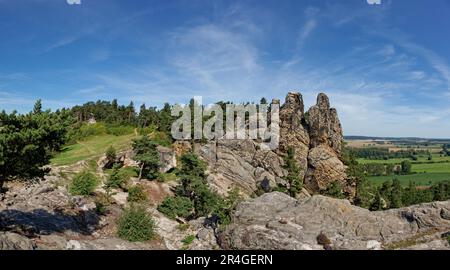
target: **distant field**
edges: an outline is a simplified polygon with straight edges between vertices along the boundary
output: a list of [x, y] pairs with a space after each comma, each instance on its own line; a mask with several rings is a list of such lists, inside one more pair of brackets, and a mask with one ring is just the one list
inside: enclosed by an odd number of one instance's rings
[[51, 164], [59, 166], [62, 165], [70, 165], [82, 160], [86, 160], [99, 157], [105, 153], [108, 147], [112, 145], [116, 150], [121, 150], [131, 145], [132, 139], [138, 137], [134, 134], [118, 136], [110, 135], [95, 136], [88, 139], [66, 147], [51, 160]]
[[450, 162], [448, 163], [440, 163], [420, 164], [413, 164], [412, 167], [412, 171], [414, 172], [421, 173], [425, 172], [430, 173], [450, 173]]
[[417, 185], [428, 186], [434, 183], [442, 181], [450, 181], [450, 173], [419, 173], [417, 174], [406, 175], [394, 176], [377, 176], [368, 178], [371, 182], [377, 186], [382, 185], [385, 181], [389, 181], [394, 179], [394, 178], [398, 179], [403, 186], [407, 186], [411, 180], [417, 184]]
[[357, 159], [358, 162], [362, 164], [374, 163], [385, 164], [400, 164], [402, 161], [407, 160], [411, 162], [412, 164], [423, 163], [437, 163], [437, 164], [441, 163], [450, 162], [450, 158], [449, 156], [445, 156], [441, 157], [438, 155], [433, 155], [433, 158], [430, 162], [427, 157], [420, 157], [415, 161], [412, 160], [408, 158], [398, 158], [385, 160], [381, 159], [365, 159], [361, 158]]

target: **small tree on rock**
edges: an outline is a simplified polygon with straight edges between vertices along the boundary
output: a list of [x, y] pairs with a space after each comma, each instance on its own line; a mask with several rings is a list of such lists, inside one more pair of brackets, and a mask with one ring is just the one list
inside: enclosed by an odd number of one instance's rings
[[159, 153], [157, 149], [157, 144], [150, 140], [150, 139], [146, 134], [141, 138], [133, 141], [133, 149], [135, 153], [135, 158], [140, 164], [140, 168], [139, 179], [142, 179], [143, 176], [149, 179], [156, 179], [159, 175], [159, 170], [160, 160]]
[[284, 178], [287, 182], [289, 186], [288, 187], [288, 192], [290, 196], [295, 197], [302, 189], [303, 184], [302, 179], [300, 176], [300, 169], [295, 159], [295, 151], [293, 147], [289, 147], [287, 152], [287, 156], [285, 158], [285, 169], [286, 169], [288, 173], [287, 174]]

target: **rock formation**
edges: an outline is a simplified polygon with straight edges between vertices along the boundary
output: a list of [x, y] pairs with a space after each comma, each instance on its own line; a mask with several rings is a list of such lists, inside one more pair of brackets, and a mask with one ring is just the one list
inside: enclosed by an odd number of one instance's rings
[[286, 172], [283, 168], [283, 157], [291, 146], [295, 151], [295, 158], [301, 170], [301, 176], [304, 180], [304, 187], [311, 193], [316, 193], [326, 189], [333, 181], [338, 181], [350, 197], [354, 194], [354, 188], [347, 184], [346, 168], [340, 159], [343, 137], [341, 125], [335, 109], [330, 107], [328, 97], [324, 94], [319, 94], [317, 98], [317, 104], [309, 109], [308, 114], [304, 114], [304, 105], [302, 95], [296, 92], [288, 92], [284, 103], [280, 109], [280, 141], [279, 148], [274, 151], [258, 149], [258, 144], [251, 140], [221, 140], [202, 146], [195, 147], [197, 153], [207, 161], [209, 166], [209, 181], [220, 192], [225, 193], [233, 185], [240, 187], [247, 194], [251, 194], [260, 187], [263, 182], [269, 182], [271, 187], [284, 183], [283, 177]]
[[301, 169], [302, 179], [305, 175], [308, 167], [308, 154], [310, 142], [310, 137], [304, 113], [304, 105], [301, 93], [289, 92], [286, 97], [285, 102], [280, 109], [280, 144], [278, 153], [283, 155], [287, 152], [289, 147], [293, 147], [295, 150], [295, 158]]
[[308, 117], [310, 141], [310, 148], [308, 154], [308, 168], [304, 182], [307, 189], [311, 191], [325, 190], [331, 182], [336, 181], [340, 182], [341, 184], [348, 193], [353, 194], [351, 187], [348, 187], [346, 180], [347, 176], [345, 172], [346, 168], [340, 159], [342, 150], [343, 134], [340, 122], [335, 109], [330, 107], [329, 99], [325, 94], [320, 93], [317, 98], [317, 104], [311, 107], [308, 112]]
[[217, 191], [223, 194], [230, 190], [233, 186], [238, 186], [245, 194], [251, 194], [260, 187], [263, 181], [268, 181], [270, 186], [274, 187], [285, 180], [281, 179], [284, 174], [282, 166], [283, 161], [278, 155], [271, 151], [258, 149], [258, 144], [251, 140], [219, 140], [200, 147], [195, 147], [196, 151], [202, 158], [208, 162], [208, 183]]
[[238, 207], [234, 216], [234, 221], [219, 238], [222, 247], [228, 249], [293, 249], [297, 250], [324, 249], [317, 239], [320, 233], [328, 237], [331, 249], [450, 249], [447, 239], [441, 239], [450, 229], [450, 201], [428, 203], [404, 208], [373, 212], [351, 205], [349, 201], [330, 198], [318, 195], [299, 201], [282, 193], [274, 192], [265, 194], [257, 198], [241, 203]]

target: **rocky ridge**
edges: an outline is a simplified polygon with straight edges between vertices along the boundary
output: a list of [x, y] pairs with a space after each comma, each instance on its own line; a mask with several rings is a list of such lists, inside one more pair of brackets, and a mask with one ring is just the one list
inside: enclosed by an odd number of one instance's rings
[[237, 208], [233, 222], [219, 238], [222, 248], [229, 249], [290, 249], [294, 250], [353, 249], [361, 250], [368, 249], [450, 249], [449, 243], [445, 236], [450, 232], [450, 201], [422, 204], [404, 208], [372, 212], [366, 209], [351, 205], [349, 201], [317, 195], [301, 200], [297, 200], [279, 192], [272, 192], [242, 203]]

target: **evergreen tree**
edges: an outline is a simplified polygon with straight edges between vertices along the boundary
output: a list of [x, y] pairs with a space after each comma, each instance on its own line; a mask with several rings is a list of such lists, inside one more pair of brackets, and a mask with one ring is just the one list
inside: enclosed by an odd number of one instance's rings
[[38, 101], [33, 112], [25, 115], [20, 115], [15, 112], [8, 114], [5, 112], [0, 113], [0, 189], [4, 181], [7, 181], [15, 178], [26, 179], [41, 177], [48, 171], [42, 168], [49, 163], [53, 152], [59, 151], [65, 140], [67, 119], [67, 115], [52, 113], [50, 111], [42, 112]]
[[406, 160], [404, 160], [403, 162], [402, 160], [401, 166], [401, 170], [402, 174], [410, 174], [411, 172], [411, 168], [412, 166], [410, 161]]
[[165, 103], [163, 108], [159, 113], [159, 130], [167, 133], [170, 134], [171, 130], [171, 126], [173, 122], [173, 118], [171, 115], [171, 107], [169, 103]]
[[390, 208], [398, 208], [402, 207], [403, 188], [402, 187], [399, 180], [398, 179], [394, 179], [392, 185], [392, 187], [390, 197], [389, 199], [390, 203]]
[[370, 208], [371, 211], [378, 211], [383, 209], [383, 203], [382, 198], [379, 192], [377, 192], [375, 196], [374, 200], [371, 205]]
[[324, 192], [323, 191], [324, 195], [329, 196], [335, 198], [341, 198], [339, 199], [345, 198], [342, 188], [341, 184], [337, 181], [334, 181], [330, 183], [330, 184]]
[[42, 102], [40, 98], [39, 100], [37, 100], [34, 106], [33, 112], [34, 114], [38, 114], [42, 113]]
[[135, 139], [133, 142], [133, 150], [135, 153], [135, 158], [140, 164], [140, 168], [139, 179], [145, 177], [150, 180], [155, 179], [159, 176], [159, 170], [160, 160], [159, 153], [157, 149], [157, 144], [150, 140], [150, 139], [146, 134], [139, 139]]
[[290, 196], [295, 197], [301, 191], [302, 187], [303, 184], [302, 179], [300, 176], [300, 169], [295, 159], [295, 151], [293, 147], [289, 147], [287, 152], [287, 156], [285, 158], [285, 166], [284, 166], [288, 173], [284, 178], [288, 184], [288, 188], [287, 189]]

